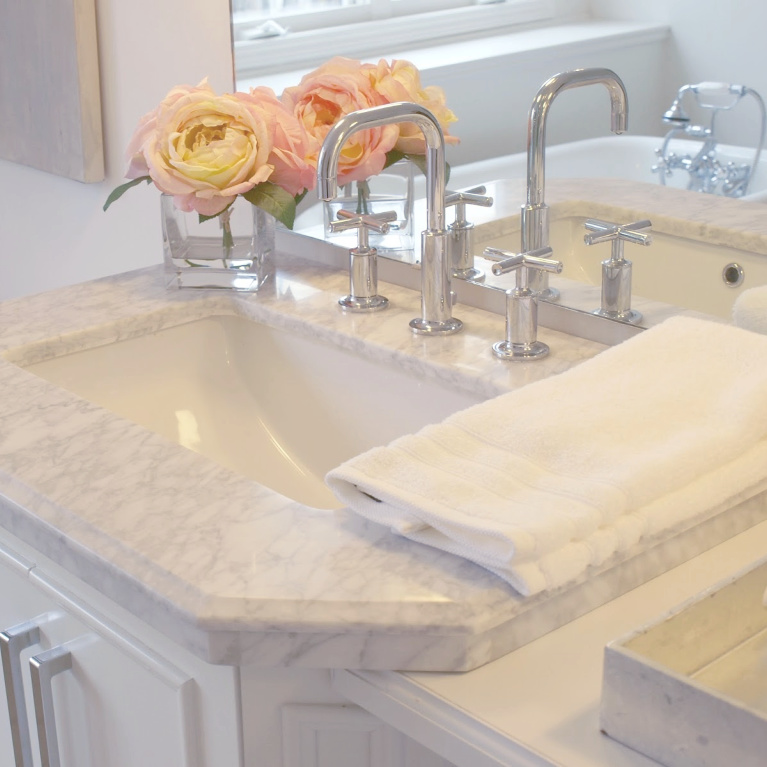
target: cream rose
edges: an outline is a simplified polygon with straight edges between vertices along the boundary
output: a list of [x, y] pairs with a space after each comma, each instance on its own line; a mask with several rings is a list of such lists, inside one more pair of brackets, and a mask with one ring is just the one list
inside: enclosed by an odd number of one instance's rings
[[[411, 63], [405, 60], [393, 60], [391, 64], [382, 59], [377, 65], [364, 65], [364, 72], [369, 79], [372, 87], [389, 102], [405, 101], [419, 104], [430, 110], [439, 121], [447, 144], [458, 144], [459, 138], [449, 135], [449, 126], [458, 120], [447, 106], [444, 92], [441, 88], [434, 86], [422, 87], [419, 70]], [[425, 140], [421, 131], [415, 123], [404, 123], [399, 126], [399, 136], [394, 148], [406, 154], [425, 154]]]
[[207, 216], [216, 215], [226, 208], [235, 198], [270, 178], [274, 167], [267, 161], [272, 150], [275, 119], [257, 100], [241, 98], [238, 94], [216, 95], [204, 79], [197, 87], [182, 86], [172, 89], [156, 109], [141, 119], [126, 152], [130, 164], [125, 177], [133, 179], [147, 175], [162, 192], [173, 195], [176, 206], [185, 211], [194, 211]]

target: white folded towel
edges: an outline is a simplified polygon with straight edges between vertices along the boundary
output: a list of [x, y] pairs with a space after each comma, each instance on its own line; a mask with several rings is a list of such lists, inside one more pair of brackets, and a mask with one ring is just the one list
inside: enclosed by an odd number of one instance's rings
[[733, 322], [739, 327], [761, 333], [767, 334], [767, 286], [758, 286], [744, 291], [738, 298], [733, 307]]
[[643, 538], [705, 516], [735, 497], [745, 498], [767, 479], [767, 338], [727, 325], [677, 316], [561, 374], [468, 408], [439, 423], [353, 458], [328, 474], [326, 481], [338, 498], [362, 515], [402, 535], [465, 557], [500, 575], [525, 596], [560, 586]]

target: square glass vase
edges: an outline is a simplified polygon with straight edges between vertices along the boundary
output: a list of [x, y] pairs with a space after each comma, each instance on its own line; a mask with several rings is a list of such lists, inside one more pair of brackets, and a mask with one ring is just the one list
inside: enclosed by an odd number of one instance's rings
[[239, 196], [221, 215], [202, 220], [198, 213], [181, 211], [174, 204], [172, 196], [163, 194], [161, 200], [164, 264], [167, 289], [221, 289], [255, 293], [262, 288], [272, 274], [275, 236], [275, 218]]
[[338, 196], [332, 200], [323, 203], [325, 239], [349, 248], [356, 247], [358, 243], [356, 229], [332, 233], [329, 222], [339, 219], [339, 210], [343, 209], [351, 213], [372, 215], [392, 211], [396, 214], [396, 219], [389, 222], [389, 231], [385, 235], [370, 231], [368, 244], [384, 254], [412, 251], [414, 246], [413, 204], [414, 200], [414, 164], [408, 160], [400, 160], [376, 175], [360, 182], [352, 182], [341, 187]]

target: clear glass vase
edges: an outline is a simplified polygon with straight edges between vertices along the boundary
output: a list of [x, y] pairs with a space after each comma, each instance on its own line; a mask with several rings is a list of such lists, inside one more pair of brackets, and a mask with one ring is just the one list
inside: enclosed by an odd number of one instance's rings
[[339, 218], [339, 210], [343, 209], [356, 214], [373, 214], [394, 211], [397, 219], [389, 222], [389, 232], [385, 234], [369, 233], [369, 244], [384, 254], [413, 250], [413, 232], [414, 164], [407, 160], [400, 160], [377, 175], [363, 181], [350, 183], [341, 188], [337, 197], [323, 204], [325, 238], [337, 244], [352, 248], [358, 244], [356, 231], [331, 232], [330, 222]]
[[273, 257], [275, 237], [275, 218], [239, 196], [226, 211], [218, 216], [203, 221], [196, 212], [183, 212], [174, 205], [172, 196], [163, 194], [161, 200], [164, 261], [167, 288], [224, 289], [248, 292], [256, 292], [266, 283], [273, 271]]

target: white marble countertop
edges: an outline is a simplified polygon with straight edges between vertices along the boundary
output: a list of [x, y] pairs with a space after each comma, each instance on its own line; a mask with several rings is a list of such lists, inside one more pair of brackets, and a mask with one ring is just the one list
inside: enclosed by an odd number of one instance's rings
[[[345, 696], [459, 767], [658, 767], [658, 762], [606, 736], [600, 729], [600, 707], [605, 645], [657, 620], [699, 594], [728, 580], [763, 559], [767, 544], [767, 522], [746, 531], [558, 629], [481, 668], [465, 674], [366, 672], [341, 670], [334, 673], [334, 687]], [[755, 764], [762, 756], [754, 753]], [[764, 609], [757, 603], [754, 610]]]
[[[391, 309], [371, 315], [343, 315], [335, 302], [349, 289], [346, 272], [284, 256], [272, 289], [252, 296], [189, 291], [166, 292], [160, 266], [0, 304], [0, 526], [209, 662], [374, 669], [465, 670], [482, 664], [598, 605], [708, 545], [699, 541], [666, 561], [658, 548], [639, 570], [595, 572], [571, 591], [524, 600], [499, 579], [467, 561], [398, 538], [348, 512], [309, 509], [53, 385], [18, 366], [35, 360], [142, 334], [215, 313], [236, 313], [349, 349], [489, 397], [561, 371], [600, 352], [603, 345], [541, 327], [539, 336], [553, 348], [549, 359], [515, 366], [494, 359], [489, 345], [503, 336], [503, 318], [463, 304], [454, 311], [467, 325], [458, 336], [425, 339], [410, 332], [407, 321], [421, 312], [417, 292], [387, 284]], [[664, 230], [767, 254], [767, 225], [761, 205], [691, 195], [666, 188], [598, 181], [552, 181], [549, 198], [604, 218], [619, 209], [651, 216]], [[523, 198], [521, 183], [497, 185], [495, 214], [517, 210]], [[717, 533], [726, 537], [759, 520], [765, 503], [759, 503], [731, 530]]]

